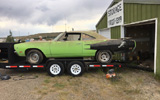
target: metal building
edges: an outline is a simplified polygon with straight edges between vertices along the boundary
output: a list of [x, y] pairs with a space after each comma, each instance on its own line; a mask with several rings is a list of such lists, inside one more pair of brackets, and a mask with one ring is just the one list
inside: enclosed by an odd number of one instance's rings
[[154, 73], [158, 76], [160, 76], [160, 0], [113, 0], [113, 1], [107, 9], [97, 24], [96, 27], [98, 33], [105, 36], [105, 37], [115, 39], [127, 37], [131, 37], [136, 40], [137, 44], [137, 49], [132, 54], [128, 54], [128, 57], [132, 55], [133, 56], [141, 55], [143, 57], [141, 58], [146, 58], [153, 59], [154, 69]]

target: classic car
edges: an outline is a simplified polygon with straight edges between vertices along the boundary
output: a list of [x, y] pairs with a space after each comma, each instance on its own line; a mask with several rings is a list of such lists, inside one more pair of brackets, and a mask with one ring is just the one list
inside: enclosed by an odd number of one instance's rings
[[18, 55], [22, 57], [26, 57], [26, 61], [32, 64], [39, 64], [46, 60], [50, 58], [55, 58], [53, 59], [60, 58], [76, 58], [91, 57], [95, 57], [97, 61], [101, 62], [102, 63], [110, 63], [112, 60], [112, 55], [114, 52], [118, 52], [122, 51], [126, 52], [127, 51], [133, 50], [135, 46], [135, 41], [134, 41], [130, 39], [117, 39], [111, 40], [113, 39], [108, 39], [102, 36], [97, 33], [93, 32], [66, 32], [59, 34], [56, 38], [51, 41], [38, 41], [28, 42], [16, 44], [14, 46], [15, 51]]

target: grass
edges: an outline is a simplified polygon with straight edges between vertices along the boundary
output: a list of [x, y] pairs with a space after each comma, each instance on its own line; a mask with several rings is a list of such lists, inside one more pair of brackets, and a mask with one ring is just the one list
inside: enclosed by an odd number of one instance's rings
[[59, 83], [55, 83], [52, 87], [60, 88], [64, 88], [66, 86], [63, 84]]
[[[43, 82], [39, 88], [35, 88], [35, 89], [39, 95], [40, 93], [42, 97], [40, 99], [45, 95], [47, 95], [49, 93], [54, 93], [60, 91], [65, 88], [66, 84], [63, 84], [63, 81], [61, 80], [58, 79], [60, 78], [54, 77], [55, 78], [47, 77], [46, 78]], [[67, 81], [66, 79], [65, 81]]]
[[[74, 98], [84, 99], [84, 98], [92, 100], [106, 100], [107, 97], [110, 97], [107, 99], [117, 100], [134, 100], [138, 98], [139, 98], [143, 100], [146, 98], [147, 98], [151, 95], [150, 94], [149, 92], [153, 92], [154, 91], [148, 91], [148, 87], [152, 89], [153, 87], [154, 89], [154, 84], [153, 86], [150, 84], [146, 84], [153, 80], [151, 79], [155, 78], [152, 76], [152, 73], [143, 71], [135, 70], [131, 70], [127, 68], [122, 68], [124, 69], [117, 69], [116, 71], [118, 74], [118, 78], [116, 79], [106, 79], [104, 72], [103, 73], [102, 69], [91, 70], [90, 72], [86, 73], [84, 73], [81, 77], [61, 76], [62, 77], [46, 78], [43, 82], [43, 83], [41, 87], [35, 90], [44, 97], [49, 96], [47, 95], [52, 94], [57, 96], [56, 99], [64, 100], [69, 99], [76, 99]], [[156, 85], [157, 87], [155, 91], [157, 92], [155, 93], [160, 93], [160, 88]], [[157, 80], [155, 80], [152, 84], [156, 83]], [[153, 97], [151, 97], [152, 100], [156, 99]], [[113, 99], [112, 98], [113, 95]]]
[[37, 90], [39, 91], [37, 92], [41, 94], [43, 92], [41, 90]]
[[98, 68], [97, 73], [101, 75], [102, 74], [104, 74], [103, 70], [101, 69], [103, 68], [99, 69]]
[[124, 89], [126, 90], [122, 90], [127, 94], [140, 94], [141, 92], [141, 90], [139, 89]]
[[157, 91], [160, 95], [160, 90], [158, 90]]
[[50, 83], [50, 80], [49, 79], [45, 79], [44, 82], [44, 83], [48, 83], [46, 84]]
[[160, 82], [160, 75], [156, 75], [152, 74], [154, 76], [154, 80], [155, 79]]
[[19, 77], [23, 77], [24, 75], [25, 74], [20, 74]]
[[35, 78], [38, 78], [40, 76], [36, 75], [35, 74]]

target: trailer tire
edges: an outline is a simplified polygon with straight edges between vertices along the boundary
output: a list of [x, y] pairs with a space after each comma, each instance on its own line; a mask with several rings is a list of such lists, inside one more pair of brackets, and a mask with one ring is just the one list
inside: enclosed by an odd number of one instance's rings
[[112, 52], [108, 50], [99, 50], [96, 55], [96, 60], [101, 63], [110, 63], [112, 60]]
[[82, 62], [78, 61], [73, 61], [69, 63], [67, 69], [67, 71], [70, 75], [75, 76], [79, 76], [83, 74], [85, 70], [84, 64]]
[[27, 54], [26, 59], [28, 63], [33, 64], [39, 64], [43, 61], [43, 57], [44, 58], [42, 53], [40, 51], [36, 50], [30, 50]]
[[62, 75], [63, 74], [65, 69], [64, 70], [64, 66], [63, 63], [59, 62], [50, 62], [47, 66], [47, 71], [50, 76], [54, 77], [55, 76]]

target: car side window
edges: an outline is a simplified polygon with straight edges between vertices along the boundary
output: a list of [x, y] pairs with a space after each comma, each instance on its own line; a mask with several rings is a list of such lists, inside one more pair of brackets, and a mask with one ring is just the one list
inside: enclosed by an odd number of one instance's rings
[[64, 33], [57, 41], [64, 41], [65, 35]]
[[69, 34], [67, 38], [67, 41], [79, 41], [80, 39], [80, 34]]
[[82, 40], [92, 40], [96, 38], [91, 36], [90, 36], [86, 34], [82, 34]]
[[80, 41], [81, 39], [81, 34], [65, 34], [59, 38], [58, 41]]

